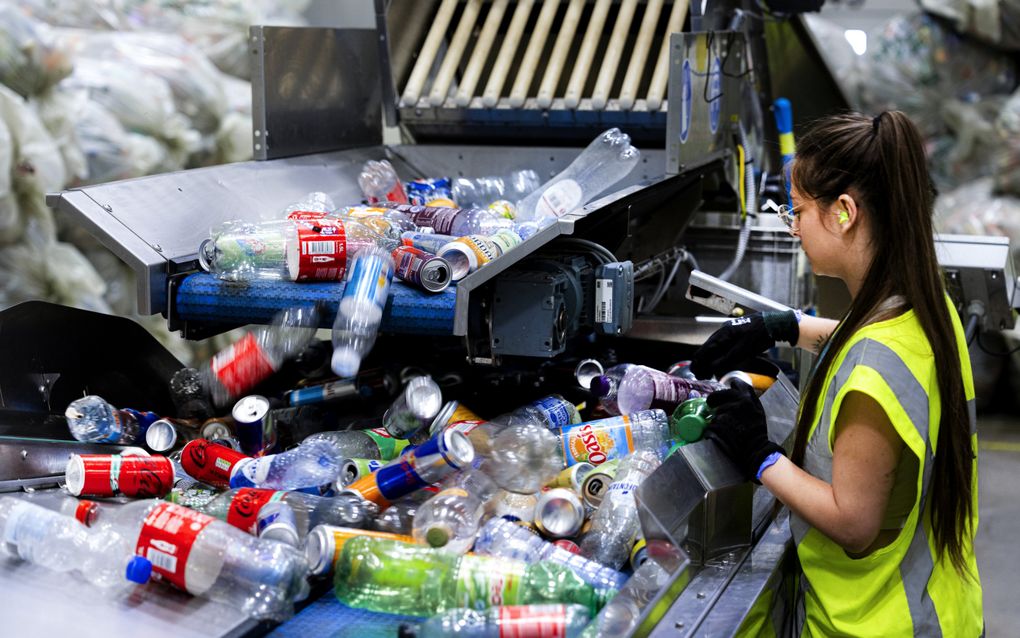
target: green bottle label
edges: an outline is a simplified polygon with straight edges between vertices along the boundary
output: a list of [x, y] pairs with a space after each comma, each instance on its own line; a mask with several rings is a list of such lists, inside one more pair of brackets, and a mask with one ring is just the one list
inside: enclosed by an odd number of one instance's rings
[[363, 430], [365, 434], [371, 437], [378, 447], [380, 454], [380, 459], [386, 461], [396, 458], [409, 443], [407, 440], [394, 438], [383, 428], [373, 428], [375, 429]]
[[455, 605], [481, 610], [493, 607], [523, 604], [522, 582], [527, 567], [526, 563], [483, 556], [466, 555], [460, 558], [456, 584]]

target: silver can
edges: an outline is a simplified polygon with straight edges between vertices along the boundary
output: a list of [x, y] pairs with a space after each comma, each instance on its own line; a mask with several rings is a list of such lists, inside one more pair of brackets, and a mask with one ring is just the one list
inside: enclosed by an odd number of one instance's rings
[[573, 490], [565, 488], [555, 488], [540, 494], [535, 509], [535, 526], [543, 535], [553, 538], [568, 538], [576, 535], [583, 524], [585, 516], [585, 509], [580, 499]]
[[258, 457], [270, 453], [276, 445], [276, 433], [273, 421], [269, 416], [270, 408], [270, 402], [266, 397], [259, 395], [250, 395], [241, 399], [234, 405], [231, 415], [235, 423], [235, 434], [241, 445], [242, 451], [251, 456]]
[[397, 438], [408, 438], [420, 429], [429, 425], [442, 408], [442, 391], [432, 378], [428, 376], [417, 376], [409, 379], [404, 390], [385, 413], [383, 417], [383, 424], [386, 430], [393, 436]]
[[256, 522], [259, 537], [279, 541], [297, 547], [300, 541], [297, 529], [295, 513], [290, 505], [282, 501], [274, 501], [265, 504], [258, 512]]

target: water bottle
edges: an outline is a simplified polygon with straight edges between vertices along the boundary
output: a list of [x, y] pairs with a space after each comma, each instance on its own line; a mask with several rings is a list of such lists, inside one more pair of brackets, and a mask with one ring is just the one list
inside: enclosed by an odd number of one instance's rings
[[333, 447], [333, 455], [337, 458], [360, 458], [387, 461], [391, 460], [399, 456], [401, 452], [408, 444], [407, 440], [394, 438], [384, 427], [362, 430], [334, 431], [319, 432], [306, 438], [304, 442], [324, 441]]
[[92, 500], [76, 498], [62, 490], [35, 490], [27, 487], [21, 498], [26, 501], [65, 516], [70, 516], [86, 527], [91, 527], [100, 519], [100, 507], [98, 503]]
[[431, 618], [419, 625], [405, 624], [400, 626], [399, 638], [502, 638], [506, 636], [554, 636], [558, 638], [577, 638], [590, 620], [590, 611], [582, 605], [527, 605], [494, 607], [482, 612], [464, 608], [452, 609]]
[[412, 535], [416, 542], [458, 553], [464, 553], [470, 549], [480, 525], [483, 512], [483, 502], [462, 488], [449, 488], [441, 491], [419, 507], [413, 523]]
[[614, 127], [602, 133], [563, 171], [544, 184], [517, 204], [517, 219], [530, 220], [542, 217], [558, 217], [578, 209], [598, 195], [610, 188], [629, 174], [640, 160], [640, 151], [630, 144], [630, 137]]
[[397, 439], [409, 439], [417, 432], [428, 427], [439, 412], [443, 405], [441, 389], [431, 377], [425, 375], [412, 377], [408, 380], [404, 390], [384, 413], [382, 423], [387, 432]]
[[614, 591], [620, 589], [627, 581], [627, 575], [544, 540], [536, 534], [504, 518], [492, 518], [483, 525], [476, 538], [473, 551], [477, 554], [487, 555], [530, 563], [541, 561], [548, 561], [568, 567], [585, 582], [600, 591]]
[[333, 455], [333, 447], [324, 441], [304, 442], [297, 447], [278, 454], [272, 454], [256, 458], [247, 458], [238, 463], [230, 478], [231, 488], [254, 487], [276, 490], [306, 490], [317, 494], [332, 488], [332, 484], [337, 480], [341, 469], [341, 459]]
[[592, 517], [590, 528], [581, 541], [581, 549], [584, 556], [614, 569], [619, 569], [626, 563], [640, 528], [634, 493], [639, 486], [660, 464], [660, 458], [656, 453], [648, 451], [637, 451], [621, 461], [614, 480], [607, 489], [601, 504]]
[[274, 215], [272, 219], [290, 219], [294, 213], [310, 213], [328, 214], [336, 210], [336, 206], [332, 198], [326, 193], [319, 191], [315, 191], [307, 194], [299, 200], [287, 206], [279, 213]]
[[151, 562], [154, 576], [194, 595], [221, 602], [256, 619], [283, 620], [293, 612], [293, 601], [305, 598], [310, 591], [305, 576], [308, 570], [303, 554], [287, 544], [256, 538], [212, 517], [173, 503], [162, 501], [137, 501], [123, 506], [103, 519], [100, 529], [109, 529], [130, 540], [135, 552]]
[[559, 429], [558, 434], [563, 461], [566, 466], [584, 462], [597, 466], [614, 459], [620, 459], [637, 450], [646, 450], [654, 452], [663, 458], [675, 438], [665, 411], [655, 409], [570, 425]]
[[522, 423], [537, 423], [553, 430], [581, 422], [581, 417], [575, 405], [558, 394], [551, 394], [507, 413], [496, 417], [489, 421], [506, 425], [516, 425]]
[[618, 394], [620, 382], [627, 371], [634, 367], [634, 364], [624, 363], [609, 367], [604, 373], [593, 378], [590, 383], [589, 389], [599, 400], [600, 406], [611, 415], [621, 415], [618, 403]]
[[176, 416], [181, 419], [195, 419], [204, 421], [214, 416], [214, 412], [203, 387], [201, 372], [195, 368], [185, 367], [174, 373], [169, 382], [171, 397], [176, 410]]
[[319, 312], [316, 306], [291, 307], [278, 313], [271, 324], [246, 333], [240, 340], [216, 354], [204, 369], [204, 382], [215, 404], [220, 407], [226, 406], [231, 400], [241, 396], [279, 369], [284, 362], [300, 353], [311, 340], [319, 324]]
[[410, 537], [418, 508], [426, 501], [438, 492], [433, 488], [426, 488], [411, 493], [396, 500], [376, 517], [371, 526], [373, 530], [406, 536]]
[[534, 529], [534, 523], [536, 508], [538, 501], [537, 493], [521, 494], [501, 489], [494, 493], [492, 497], [486, 504], [486, 518], [503, 518], [528, 529]]
[[87, 527], [71, 517], [24, 500], [9, 496], [0, 498], [0, 556], [8, 556], [38, 565], [46, 569], [63, 573], [75, 573], [94, 585], [104, 588], [123, 586], [129, 582], [146, 583], [153, 568], [147, 559], [134, 555], [134, 548], [129, 538], [110, 529]]
[[295, 224], [288, 220], [273, 219], [256, 222], [237, 220], [225, 222], [212, 229], [209, 237], [200, 244], [198, 251], [199, 265], [206, 271], [225, 281], [246, 282], [254, 279], [281, 280], [286, 279], [286, 248], [288, 232]]
[[631, 634], [637, 625], [642, 613], [648, 605], [670, 581], [671, 574], [654, 560], [647, 560], [635, 571], [626, 584], [600, 612], [582, 633], [583, 638], [614, 638]]
[[363, 194], [369, 203], [376, 203], [382, 201], [388, 201], [400, 203], [407, 203], [407, 196], [403, 186], [393, 167], [386, 159], [378, 161], [370, 160], [364, 164], [358, 178], [358, 182]]
[[392, 208], [408, 216], [416, 226], [432, 228], [435, 233], [460, 237], [471, 235], [490, 236], [503, 229], [513, 229], [514, 223], [494, 211], [480, 208], [464, 208], [406, 205], [391, 205]]
[[357, 374], [362, 361], [374, 344], [387, 300], [394, 267], [392, 257], [386, 250], [376, 247], [365, 247], [355, 255], [350, 276], [339, 305], [339, 310], [334, 323], [332, 336], [334, 348], [331, 364], [334, 373], [342, 377], [352, 377]]
[[506, 176], [491, 176], [472, 178], [462, 177], [453, 179], [451, 188], [453, 197], [459, 207], [466, 208], [485, 208], [497, 200], [506, 200], [512, 203], [519, 201], [538, 188], [541, 184], [539, 176], [533, 169], [515, 170]]
[[131, 409], [117, 409], [98, 396], [89, 395], [71, 402], [64, 412], [71, 435], [78, 441], [86, 442], [131, 445], [143, 439], [146, 430], [151, 423], [159, 419], [159, 416], [151, 412], [141, 412]]
[[643, 366], [632, 366], [621, 376], [617, 392], [617, 403], [621, 414], [628, 414], [652, 408], [659, 408], [671, 413], [682, 403], [692, 398], [706, 396], [718, 390], [726, 389], [726, 385], [713, 381], [697, 381], [669, 375], [664, 372]]
[[502, 488], [516, 493], [529, 494], [536, 492], [555, 478], [563, 467], [563, 463], [559, 455], [559, 439], [543, 425], [535, 423], [522, 423], [518, 425], [508, 427], [493, 438], [491, 455], [483, 463], [482, 468]]
[[577, 603], [596, 613], [608, 598], [606, 592], [597, 592], [567, 568], [550, 562], [541, 562], [530, 565], [524, 562], [469, 554], [464, 555], [396, 541], [362, 537], [352, 539], [346, 543], [335, 566], [335, 594], [340, 601], [350, 606], [388, 613], [427, 616], [458, 607], [482, 610], [493, 606], [550, 603]]

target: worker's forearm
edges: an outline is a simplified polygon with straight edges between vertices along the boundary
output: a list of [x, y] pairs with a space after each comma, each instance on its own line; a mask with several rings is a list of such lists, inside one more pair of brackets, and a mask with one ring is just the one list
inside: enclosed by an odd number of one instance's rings
[[803, 315], [799, 324], [799, 338], [796, 346], [814, 353], [819, 354], [825, 343], [837, 327], [839, 322], [835, 320], [816, 317], [808, 315]]

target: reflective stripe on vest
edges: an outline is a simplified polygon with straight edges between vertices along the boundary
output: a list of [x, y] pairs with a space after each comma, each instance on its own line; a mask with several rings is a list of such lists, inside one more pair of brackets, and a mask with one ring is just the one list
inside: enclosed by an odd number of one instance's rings
[[[855, 343], [848, 351], [828, 386], [820, 420], [807, 445], [803, 468], [815, 477], [832, 484], [832, 456], [827, 447], [832, 418], [831, 410], [837, 396], [856, 366], [866, 366], [876, 371], [898, 398], [904, 411], [925, 443], [921, 498], [918, 505], [915, 531], [900, 567], [900, 572], [912, 621], [915, 636], [942, 636], [934, 604], [926, 589], [935, 568], [921, 514], [924, 510], [933, 462], [932, 446], [929, 437], [929, 402], [927, 393], [901, 358], [889, 347], [875, 340], [866, 338]], [[810, 529], [808, 523], [796, 515], [791, 515], [791, 528], [795, 541], [799, 546]], [[975, 427], [976, 419], [971, 417], [971, 429]], [[968, 411], [972, 411], [972, 402], [968, 402]], [[805, 582], [801, 586], [802, 590], [809, 585]]]

